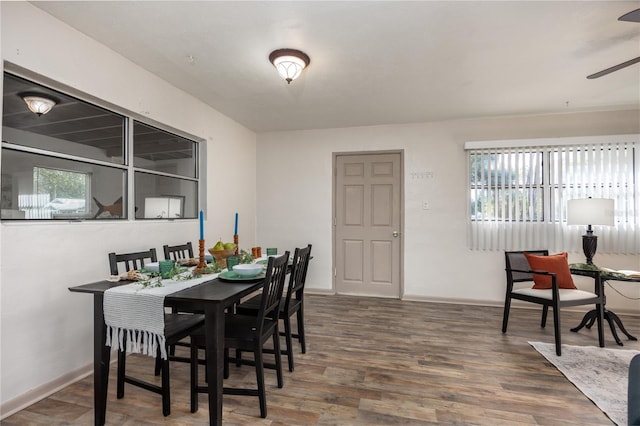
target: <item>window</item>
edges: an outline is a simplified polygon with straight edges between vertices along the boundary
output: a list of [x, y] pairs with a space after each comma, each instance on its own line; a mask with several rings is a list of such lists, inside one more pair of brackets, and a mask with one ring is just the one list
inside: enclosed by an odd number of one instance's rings
[[[136, 219], [179, 218], [197, 218], [198, 204], [197, 154], [198, 144], [192, 141], [134, 120], [134, 138], [133, 151], [135, 171], [135, 199], [136, 211], [135, 215]], [[161, 208], [164, 203], [167, 208]]]
[[[54, 219], [71, 220], [104, 219], [126, 220], [131, 202], [136, 219], [152, 218], [158, 219], [196, 218], [199, 204], [200, 182], [199, 143], [179, 135], [149, 125], [66, 94], [5, 72], [4, 79], [1, 180], [2, 194], [0, 216], [1, 220], [19, 220]], [[51, 112], [39, 116], [28, 110], [20, 94], [35, 93], [57, 100]], [[134, 191], [130, 195], [126, 189], [132, 179]], [[161, 209], [161, 198], [167, 204], [167, 209]]]
[[469, 242], [472, 249], [493, 250], [520, 250], [542, 248], [554, 250], [578, 250], [583, 229], [566, 225], [566, 200], [577, 198], [614, 198], [616, 207], [616, 225], [612, 227], [596, 227], [596, 234], [603, 236], [599, 244], [599, 252], [640, 254], [640, 233], [638, 209], [638, 178], [637, 174], [638, 152], [637, 135], [629, 137], [598, 138], [605, 142], [597, 142], [592, 138], [545, 141], [482, 142], [466, 143], [469, 169]]

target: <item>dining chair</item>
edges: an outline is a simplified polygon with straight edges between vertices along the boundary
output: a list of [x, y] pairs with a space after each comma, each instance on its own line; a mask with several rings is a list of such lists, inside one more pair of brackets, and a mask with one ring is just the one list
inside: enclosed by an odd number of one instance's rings
[[[563, 307], [595, 304], [597, 313], [597, 320], [599, 343], [600, 347], [604, 347], [603, 320], [603, 293], [601, 288], [593, 292], [580, 290], [575, 287], [572, 280], [566, 253], [550, 256], [547, 250], [531, 250], [527, 251], [505, 251], [506, 273], [507, 284], [503, 317], [502, 332], [506, 334], [508, 322], [511, 300], [516, 299], [542, 305], [541, 328], [545, 327], [549, 306], [553, 311], [555, 345], [557, 355], [561, 357], [561, 338], [560, 311]], [[522, 283], [527, 283], [528, 287], [522, 287]]]
[[[290, 372], [294, 371], [294, 363], [292, 341], [293, 338], [297, 338], [301, 346], [301, 352], [306, 354], [306, 345], [304, 327], [304, 289], [309, 262], [311, 254], [312, 245], [310, 243], [307, 247], [295, 249], [286, 293], [283, 297], [284, 301], [279, 312], [279, 318], [283, 320], [284, 326], [284, 330], [279, 333], [285, 337], [285, 349], [281, 350], [282, 354], [287, 355], [288, 367]], [[258, 295], [238, 305], [236, 309], [238, 313], [250, 315], [256, 315], [260, 306], [260, 296]], [[250, 363], [242, 359], [241, 351], [237, 349], [235, 361], [237, 365]], [[297, 318], [297, 333], [292, 333], [291, 319], [295, 314]]]
[[133, 270], [139, 270], [143, 268], [146, 260], [148, 259], [148, 262], [157, 262], [156, 248], [152, 248], [147, 251], [136, 252], [120, 254], [112, 253], [114, 252], [108, 254], [110, 270], [111, 275], [118, 275], [118, 264], [123, 264], [126, 272]]
[[[175, 261], [194, 258], [193, 247], [191, 241], [184, 244], [170, 246], [166, 244], [162, 246], [165, 260], [173, 260]], [[190, 345], [188, 341], [184, 342], [177, 342], [176, 344], [169, 347], [170, 360], [174, 361], [190, 363], [190, 358], [187, 356], [183, 357], [175, 355], [175, 346], [189, 347]], [[158, 375], [160, 371], [160, 365], [159, 361], [156, 365], [156, 375]], [[174, 307], [172, 310], [173, 313], [178, 313], [178, 309]]]
[[[161, 372], [161, 382], [160, 386], [126, 374], [126, 352], [119, 348], [117, 359], [117, 390], [116, 394], [118, 399], [124, 398], [125, 383], [127, 383], [160, 394], [162, 398], [162, 409], [164, 417], [170, 415], [170, 382], [169, 365], [170, 357], [161, 360], [159, 349], [155, 359], [157, 374]], [[204, 323], [204, 315], [198, 314], [165, 313], [165, 328], [164, 333], [166, 341], [165, 345], [168, 350], [172, 346], [189, 335]], [[143, 268], [147, 258], [151, 262], [157, 261], [156, 250], [153, 248], [147, 251], [121, 254], [111, 253], [108, 256], [112, 275], [118, 275], [118, 264], [124, 264], [126, 271]]]
[[173, 260], [177, 261], [183, 259], [189, 259], [194, 258], [194, 254], [192, 244], [191, 242], [187, 242], [187, 243], [179, 245], [169, 246], [171, 245], [163, 245], [164, 256], [166, 260]]
[[[223, 388], [224, 394], [258, 396], [259, 400], [261, 417], [266, 418], [267, 412], [264, 373], [265, 364], [263, 358], [264, 345], [270, 338], [273, 342], [276, 374], [278, 388], [283, 388], [283, 381], [279, 339], [278, 317], [288, 264], [289, 251], [282, 256], [269, 258], [266, 272], [262, 287], [260, 308], [256, 316], [247, 315], [231, 312], [225, 314], [224, 378], [229, 378], [229, 349], [236, 349], [249, 350], [254, 352], [257, 388]], [[208, 392], [207, 386], [198, 386], [198, 350], [205, 347], [204, 327], [191, 334], [191, 412], [196, 412], [198, 408], [198, 392]]]

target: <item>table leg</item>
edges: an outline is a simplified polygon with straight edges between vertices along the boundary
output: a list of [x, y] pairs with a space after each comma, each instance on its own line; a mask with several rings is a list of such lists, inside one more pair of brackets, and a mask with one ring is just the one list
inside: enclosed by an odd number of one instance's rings
[[225, 325], [224, 308], [223, 304], [216, 304], [206, 307], [205, 314], [205, 331], [207, 374], [209, 405], [209, 411], [210, 425], [222, 425], [223, 380], [224, 358], [224, 329]]
[[608, 311], [608, 312], [610, 316], [615, 322], [623, 333], [624, 334], [626, 335], [629, 340], [635, 341], [639, 340], [637, 338], [628, 333], [619, 317], [613, 312], [612, 311]]
[[94, 297], [94, 419], [95, 425], [100, 426], [105, 425], [106, 415], [107, 395], [110, 358], [111, 351], [109, 347], [105, 345], [106, 339], [106, 327], [103, 312], [103, 294], [95, 294]]
[[570, 329], [573, 332], [577, 332], [584, 327], [590, 328], [593, 324], [597, 316], [597, 314], [596, 310], [591, 310], [585, 314], [581, 322], [577, 327]]
[[[623, 346], [624, 345], [617, 333], [616, 328], [616, 324], [620, 329], [620, 331], [626, 335], [629, 340], [637, 341], [637, 338], [628, 333], [619, 317], [614, 312], [604, 309], [604, 318], [609, 325], [612, 335], [619, 346]], [[576, 327], [571, 329], [572, 332], [578, 332], [581, 328], [585, 327], [589, 329], [593, 326], [597, 317], [597, 310], [591, 310], [585, 314], [580, 324]]]

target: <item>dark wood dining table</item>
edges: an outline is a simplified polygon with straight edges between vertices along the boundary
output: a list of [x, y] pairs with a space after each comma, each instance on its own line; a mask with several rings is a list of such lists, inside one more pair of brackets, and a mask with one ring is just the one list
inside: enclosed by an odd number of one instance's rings
[[[263, 280], [244, 282], [224, 282], [216, 278], [166, 296], [164, 301], [165, 307], [175, 307], [180, 311], [205, 313], [207, 375], [210, 425], [222, 425], [223, 372], [224, 362], [224, 335], [225, 309], [240, 301], [244, 297], [261, 288]], [[94, 329], [94, 395], [95, 425], [104, 425], [106, 417], [107, 393], [111, 348], [105, 345], [106, 339], [106, 327], [104, 319], [103, 306], [104, 292], [113, 287], [131, 283], [130, 281], [110, 282], [105, 280], [68, 288], [72, 292], [94, 294], [94, 313], [93, 317]]]

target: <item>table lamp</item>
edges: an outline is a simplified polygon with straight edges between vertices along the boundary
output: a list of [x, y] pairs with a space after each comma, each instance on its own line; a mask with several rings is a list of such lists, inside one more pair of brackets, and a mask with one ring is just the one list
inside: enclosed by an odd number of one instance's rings
[[582, 237], [583, 249], [586, 259], [586, 264], [593, 264], [592, 260], [596, 252], [597, 244], [597, 236], [593, 234], [592, 225], [614, 226], [614, 200], [601, 198], [587, 198], [585, 199], [578, 199], [568, 200], [567, 207], [567, 225], [587, 225], [587, 231]]

